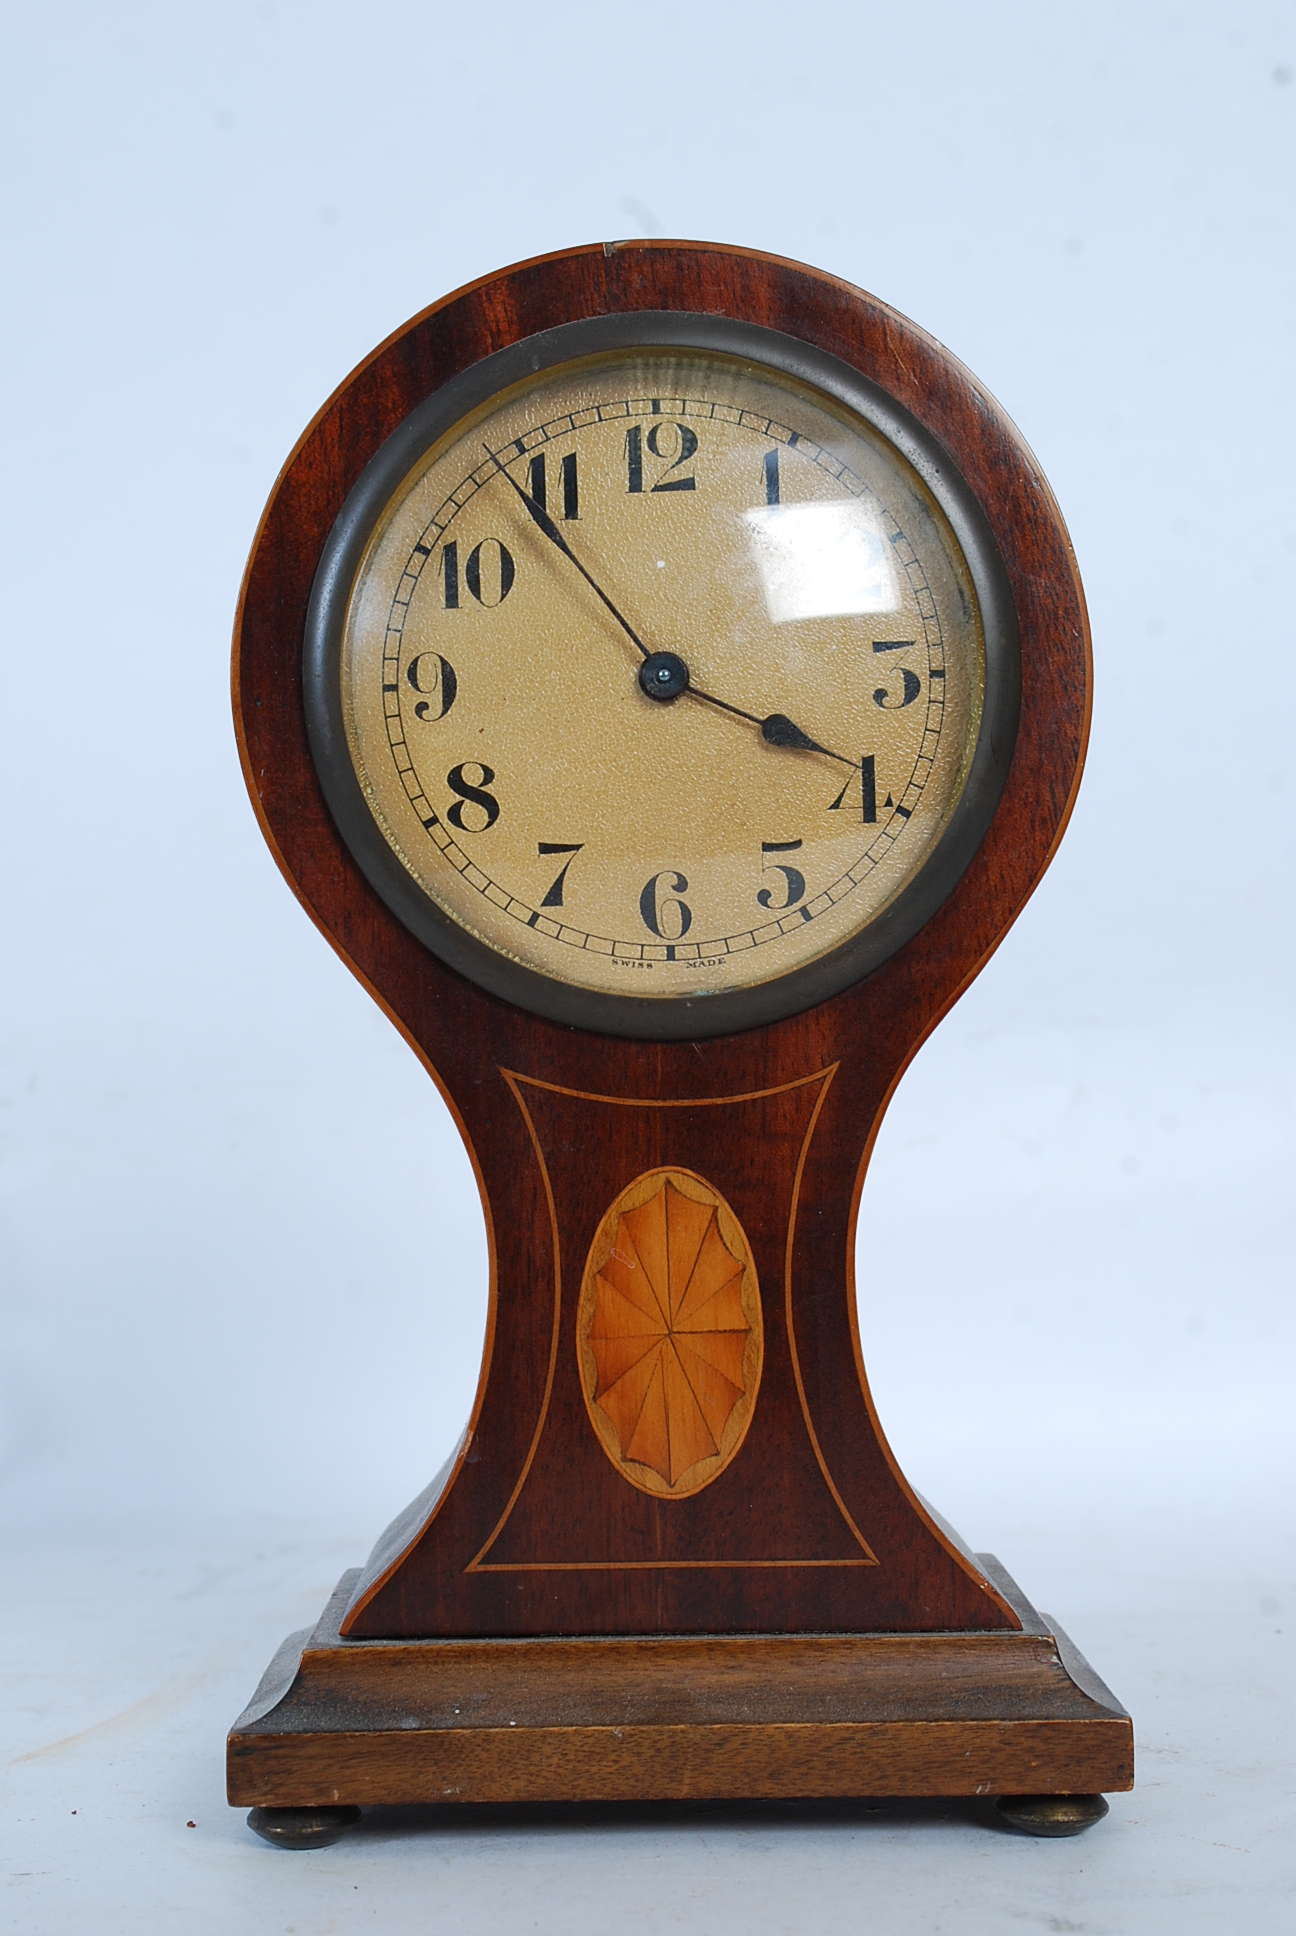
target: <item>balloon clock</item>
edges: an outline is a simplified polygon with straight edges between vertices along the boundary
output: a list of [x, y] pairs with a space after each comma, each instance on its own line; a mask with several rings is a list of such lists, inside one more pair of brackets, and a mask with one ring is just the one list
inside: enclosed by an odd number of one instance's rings
[[228, 1739], [229, 1793], [268, 1838], [299, 1846], [330, 1839], [363, 1804], [694, 1797], [986, 1795], [1033, 1833], [1074, 1833], [1132, 1782], [1131, 1721], [1055, 1625], [1035, 1612], [993, 1557], [973, 1554], [897, 1469], [870, 1401], [855, 1310], [855, 1229], [864, 1169], [889, 1097], [918, 1047], [985, 963], [1042, 875], [1066, 824], [1084, 757], [1091, 677], [1082, 590], [1061, 516], [1028, 450], [987, 392], [930, 337], [877, 300], [809, 268], [733, 247], [628, 242], [567, 251], [492, 275], [429, 308], [375, 351], [319, 412], [280, 477], [257, 534], [238, 612], [234, 704], [247, 785], [278, 865], [321, 930], [428, 1067], [468, 1144], [487, 1221], [492, 1278], [484, 1360], [471, 1418], [445, 1468], [339, 1585], [315, 1629], [287, 1641]]

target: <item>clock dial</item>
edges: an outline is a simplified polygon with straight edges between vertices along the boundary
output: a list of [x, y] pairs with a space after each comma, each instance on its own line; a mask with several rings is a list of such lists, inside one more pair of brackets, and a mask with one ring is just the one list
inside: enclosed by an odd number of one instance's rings
[[931, 858], [969, 781], [986, 697], [986, 646], [979, 586], [941, 501], [894, 441], [873, 423], [788, 372], [703, 348], [647, 348], [601, 353], [536, 372], [479, 404], [426, 445], [372, 512], [335, 633], [340, 720], [354, 781], [390, 855], [426, 902], [487, 950], [549, 982], [596, 994], [667, 1003], [762, 987], [835, 953], [878, 920]]

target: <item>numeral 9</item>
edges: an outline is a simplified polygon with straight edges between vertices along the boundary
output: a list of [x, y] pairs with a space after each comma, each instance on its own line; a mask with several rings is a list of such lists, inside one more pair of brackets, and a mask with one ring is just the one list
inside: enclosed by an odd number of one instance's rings
[[[416, 693], [429, 696], [419, 700], [414, 707], [414, 717], [425, 724], [445, 717], [454, 704], [457, 694], [457, 678], [454, 668], [446, 658], [426, 651], [415, 656], [407, 667], [406, 678], [409, 685]], [[431, 699], [436, 701], [436, 711], [432, 708]]]

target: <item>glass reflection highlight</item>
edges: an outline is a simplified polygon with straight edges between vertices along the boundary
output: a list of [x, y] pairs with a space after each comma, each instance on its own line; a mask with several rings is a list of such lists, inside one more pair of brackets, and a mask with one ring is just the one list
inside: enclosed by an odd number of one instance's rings
[[870, 505], [851, 500], [817, 504], [773, 505], [743, 512], [751, 553], [759, 573], [769, 616], [774, 623], [844, 615], [886, 613], [900, 609], [901, 600], [889, 544]]

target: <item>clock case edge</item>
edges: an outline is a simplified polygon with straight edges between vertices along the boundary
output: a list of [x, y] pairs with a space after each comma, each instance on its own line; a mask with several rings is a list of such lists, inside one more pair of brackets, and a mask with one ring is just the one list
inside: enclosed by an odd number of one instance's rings
[[[546, 325], [545, 302], [600, 315], [610, 307], [662, 306], [664, 289], [681, 310], [737, 315], [774, 327], [795, 320], [798, 331], [879, 382], [907, 380], [912, 395], [899, 398], [948, 447], [975, 491], [1000, 471], [1028, 504], [1017, 506], [1017, 542], [1004, 555], [1019, 615], [1026, 604], [1023, 714], [1034, 762], [1026, 777], [1027, 802], [1011, 799], [1023, 773], [1021, 736], [1004, 801], [979, 854], [928, 928], [864, 986], [895, 978], [925, 940], [929, 973], [920, 999], [905, 1002], [902, 1024], [874, 1078], [867, 1133], [855, 1149], [848, 1221], [852, 1237], [866, 1165], [889, 1097], [922, 1042], [997, 947], [1049, 863], [1071, 811], [1083, 758], [1090, 702], [1088, 633], [1082, 595], [1065, 528], [1034, 460], [1003, 413], [947, 353], [893, 311], [833, 279], [777, 259], [697, 244], [647, 244], [574, 251], [506, 270], [444, 300], [387, 340], [320, 412], [287, 464], [261, 523], [240, 601], [233, 679], [240, 751], [253, 803], [273, 854], [313, 920], [400, 1030], [438, 1084], [469, 1150], [482, 1192], [491, 1244], [492, 1294], [486, 1348], [473, 1418], [451, 1469], [424, 1513], [407, 1515], [405, 1555], [417, 1546], [469, 1460], [490, 1377], [496, 1314], [496, 1242], [490, 1199], [472, 1131], [420, 1028], [381, 985], [390, 981], [374, 931], [395, 926], [359, 873], [318, 800], [303, 838], [302, 798], [319, 782], [294, 758], [295, 778], [284, 788], [262, 720], [264, 671], [247, 628], [255, 607], [265, 622], [264, 541], [294, 477], [341, 503], [359, 470], [341, 428], [357, 381], [375, 374], [366, 408], [399, 420], [411, 385], [387, 382], [381, 364], [432, 325], [443, 361], [420, 350], [425, 386]], [[895, 1465], [868, 1396], [853, 1298], [853, 1243], [847, 1243], [846, 1300], [852, 1366], [880, 1451], [915, 1522], [966, 1577], [991, 1624], [1016, 1627], [1017, 1616], [972, 1560], [921, 1505]], [[770, 1038], [797, 1033], [821, 1050], [858, 1032], [858, 986], [807, 1015], [706, 1046], [726, 1065], [779, 1062]], [[642, 1090], [668, 1085], [687, 1045], [626, 1045]], [[1070, 691], [1058, 731], [1039, 737], [1038, 673], [1047, 659]], [[546, 1049], [587, 1064], [590, 1038], [540, 1023], [531, 1062], [544, 1065]], [[500, 1004], [437, 963], [436, 972], [462, 1000], [499, 1012]], [[973, 873], [995, 872], [979, 908], [958, 908]], [[370, 1583], [369, 1599], [400, 1568], [398, 1559]], [[935, 370], [944, 382], [920, 388]]]

